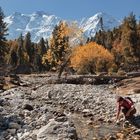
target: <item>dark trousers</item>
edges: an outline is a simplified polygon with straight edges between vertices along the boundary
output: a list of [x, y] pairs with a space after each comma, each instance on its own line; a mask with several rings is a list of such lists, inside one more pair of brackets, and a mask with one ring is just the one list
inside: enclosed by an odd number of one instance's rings
[[123, 108], [122, 111], [125, 117], [125, 119], [129, 119], [133, 118], [135, 113], [136, 113], [136, 109], [135, 108], [130, 112], [129, 116], [126, 116], [126, 112], [127, 113], [129, 109], [125, 108]]

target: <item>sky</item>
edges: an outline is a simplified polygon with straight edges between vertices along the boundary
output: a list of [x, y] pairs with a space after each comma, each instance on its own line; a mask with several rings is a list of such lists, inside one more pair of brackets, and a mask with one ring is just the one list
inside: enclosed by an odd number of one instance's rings
[[132, 12], [135, 14], [137, 19], [140, 20], [140, 0], [0, 0], [0, 5], [4, 12], [5, 16], [6, 16], [10, 15], [15, 12], [19, 12], [25, 14], [30, 14], [36, 11], [42, 11], [55, 15], [64, 19], [76, 20], [85, 17], [89, 17], [99, 12], [103, 12], [108, 14], [120, 20], [127, 16]]

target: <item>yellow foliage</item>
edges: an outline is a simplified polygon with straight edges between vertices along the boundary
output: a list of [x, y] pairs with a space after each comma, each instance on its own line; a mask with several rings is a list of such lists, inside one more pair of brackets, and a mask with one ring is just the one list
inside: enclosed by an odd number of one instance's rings
[[47, 63], [46, 62], [53, 67], [57, 67], [56, 66], [61, 64], [64, 59], [66, 53], [67, 53], [69, 45], [68, 42], [69, 27], [68, 26], [66, 23], [67, 22], [59, 22], [61, 23], [57, 26], [55, 28], [52, 34], [52, 38], [50, 39], [50, 43], [49, 47], [50, 46], [47, 52], [43, 57], [42, 60], [43, 64]]
[[[71, 61], [71, 65], [75, 70], [80, 71], [78, 70], [83, 71], [82, 69], [83, 69], [88, 72], [94, 72], [99, 70], [97, 69], [101, 69], [101, 71], [108, 69], [113, 63], [114, 58], [112, 54], [106, 49], [102, 46], [95, 43], [96, 42], [92, 42], [87, 44], [86, 44], [83, 46], [79, 46], [74, 49], [70, 60]], [[100, 68], [101, 67], [103, 68]]]

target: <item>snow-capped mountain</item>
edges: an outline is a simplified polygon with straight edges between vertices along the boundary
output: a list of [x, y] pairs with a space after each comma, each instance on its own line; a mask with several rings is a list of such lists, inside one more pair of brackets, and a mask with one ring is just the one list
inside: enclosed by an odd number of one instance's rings
[[9, 34], [8, 38], [10, 39], [14, 39], [18, 37], [22, 33], [24, 35], [28, 32], [30, 32], [33, 41], [38, 42], [41, 37], [45, 38], [49, 38], [56, 24], [58, 24], [61, 19], [53, 15], [50, 15], [44, 12], [40, 11], [34, 13], [29, 15], [23, 14], [16, 12], [12, 15], [9, 16], [5, 18], [5, 22], [9, 23], [8, 24]]
[[118, 26], [119, 24], [120, 26], [120, 22], [111, 16], [105, 13], [102, 13], [100, 12], [89, 18], [83, 18], [80, 23], [80, 28], [82, 28], [84, 33], [87, 35], [85, 36], [95, 36], [96, 32], [98, 32], [100, 30], [106, 30], [113, 29], [113, 28]]
[[[53, 15], [48, 14], [42, 11], [39, 11], [32, 14], [23, 14], [16, 12], [13, 14], [9, 16], [4, 19], [8, 24], [8, 32], [9, 34], [8, 39], [14, 39], [18, 37], [21, 33], [24, 35], [28, 32], [30, 32], [31, 33], [32, 41], [37, 42], [39, 41], [41, 37], [45, 38], [49, 38], [54, 28], [62, 19]], [[121, 23], [112, 17], [104, 13], [97, 13], [97, 14], [89, 18], [84, 18], [79, 22], [78, 23], [79, 26], [83, 31], [86, 36], [94, 36], [96, 32], [100, 30], [102, 27], [101, 23], [101, 19], [102, 19], [103, 27], [105, 30], [111, 29], [117, 26]]]

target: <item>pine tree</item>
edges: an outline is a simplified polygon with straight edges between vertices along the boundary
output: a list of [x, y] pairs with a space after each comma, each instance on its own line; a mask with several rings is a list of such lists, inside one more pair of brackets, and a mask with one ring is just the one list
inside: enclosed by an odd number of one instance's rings
[[103, 24], [103, 18], [101, 17], [99, 22], [101, 27], [101, 31], [104, 31]]
[[41, 57], [46, 53], [48, 46], [48, 41], [46, 39], [46, 43], [43, 38], [41, 38], [39, 44], [38, 45], [39, 49], [39, 53], [41, 56]]
[[136, 55], [138, 59], [139, 65], [140, 67], [140, 20], [139, 23], [137, 25], [137, 42]]
[[16, 50], [12, 50], [10, 54], [10, 64], [15, 67], [17, 66], [18, 61], [18, 57], [16, 52], [14, 51]]
[[28, 32], [25, 37], [23, 44], [24, 51], [26, 51], [29, 57], [29, 63], [31, 63], [33, 59], [32, 56], [33, 58], [33, 50], [34, 52], [32, 45], [31, 39], [31, 35], [30, 32]]
[[113, 34], [112, 31], [108, 31], [106, 34], [106, 38], [105, 45], [107, 49], [111, 51], [112, 47], [113, 38]]
[[19, 60], [18, 58], [18, 65], [24, 64], [28, 64], [26, 63], [29, 62], [29, 57], [23, 45], [23, 41], [24, 42], [22, 34], [21, 34], [18, 39], [17, 41], [18, 43], [18, 48], [17, 52]]
[[0, 64], [4, 63], [4, 59], [6, 51], [6, 46], [7, 48], [6, 42], [7, 29], [8, 31], [7, 26], [6, 22], [4, 22], [4, 14], [0, 6]]
[[98, 44], [104, 46], [106, 48], [105, 42], [106, 38], [106, 32], [101, 30], [98, 31], [100, 32], [97, 32], [95, 36], [92, 40], [93, 41], [94, 41]]
[[42, 62], [42, 56], [40, 54], [40, 50], [39, 46], [40, 48], [39, 44], [35, 43], [33, 44], [34, 52], [33, 59], [34, 57], [33, 61], [33, 65], [34, 71], [38, 72], [42, 71], [43, 67]]

